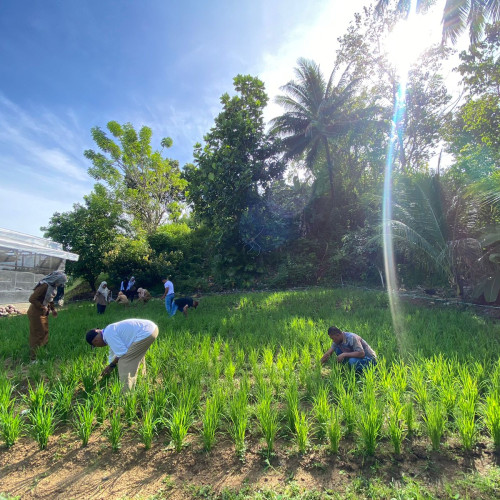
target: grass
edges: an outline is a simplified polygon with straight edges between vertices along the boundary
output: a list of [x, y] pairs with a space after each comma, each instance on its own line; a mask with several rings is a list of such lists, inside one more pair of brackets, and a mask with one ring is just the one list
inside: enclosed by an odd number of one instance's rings
[[[460, 439], [464, 450], [470, 450], [478, 441], [500, 447], [500, 362], [499, 325], [467, 312], [442, 309], [427, 310], [405, 305], [401, 312], [408, 344], [419, 348], [399, 350], [386, 297], [383, 293], [318, 289], [305, 292], [252, 293], [206, 297], [190, 317], [167, 318], [162, 301], [152, 301], [144, 307], [121, 308], [112, 303], [100, 317], [92, 304], [81, 303], [64, 308], [58, 318], [50, 320], [50, 343], [41, 350], [42, 362], [29, 366], [27, 317], [5, 318], [0, 334], [0, 424], [4, 443], [14, 447], [25, 423], [40, 446], [52, 446], [48, 439], [56, 426], [75, 421], [74, 431], [82, 443], [93, 433], [107, 435], [114, 451], [118, 451], [123, 435], [134, 435], [148, 450], [156, 436], [171, 443], [180, 454], [187, 442], [207, 451], [216, 449], [220, 440], [231, 438], [238, 456], [244, 457], [248, 438], [265, 438], [267, 456], [298, 448], [302, 454], [318, 448], [335, 454], [358, 441], [364, 454], [377, 456], [390, 448], [399, 456], [411, 449], [413, 437], [425, 429], [428, 441], [436, 451], [449, 438]], [[140, 376], [136, 390], [124, 398], [116, 373], [101, 381], [98, 374], [106, 364], [107, 349], [91, 350], [84, 340], [86, 330], [130, 317], [148, 318], [159, 324], [160, 336], [147, 354], [148, 375]], [[361, 376], [332, 360], [322, 367], [318, 360], [331, 343], [325, 331], [333, 324], [362, 335], [379, 354], [379, 363]], [[29, 410], [30, 419], [19, 417], [22, 410]]]

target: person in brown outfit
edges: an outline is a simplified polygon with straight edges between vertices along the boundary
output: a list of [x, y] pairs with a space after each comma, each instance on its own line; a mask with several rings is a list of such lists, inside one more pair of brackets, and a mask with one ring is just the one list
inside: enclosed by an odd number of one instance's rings
[[30, 356], [31, 360], [35, 360], [38, 348], [47, 344], [49, 336], [48, 321], [48, 316], [51, 311], [55, 318], [57, 315], [53, 300], [57, 293], [57, 287], [63, 284], [67, 281], [67, 277], [63, 271], [54, 271], [39, 281], [29, 299], [30, 305], [27, 313], [30, 323], [30, 333], [29, 338]]
[[109, 301], [109, 290], [107, 287], [107, 282], [103, 281], [100, 285], [94, 297], [94, 301], [96, 302], [97, 308], [97, 314], [104, 314], [107, 305]]
[[137, 292], [138, 296], [138, 302], [140, 302], [147, 303], [152, 297], [150, 293], [147, 289], [142, 288], [138, 288]]

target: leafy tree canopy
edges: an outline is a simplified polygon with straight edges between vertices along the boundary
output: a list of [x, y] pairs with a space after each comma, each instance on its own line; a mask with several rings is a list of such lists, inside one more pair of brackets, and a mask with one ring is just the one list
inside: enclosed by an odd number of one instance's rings
[[61, 213], [56, 212], [51, 218], [47, 227], [40, 228], [44, 231], [44, 236], [62, 244], [64, 249], [78, 254], [80, 259], [76, 262], [67, 262], [67, 271], [74, 276], [81, 277], [87, 281], [93, 290], [95, 290], [95, 282], [101, 272], [106, 269], [105, 262], [106, 253], [112, 249], [118, 235], [127, 228], [127, 222], [123, 219], [121, 204], [109, 197], [105, 188], [97, 183], [93, 192], [89, 195], [84, 197], [84, 205], [76, 203], [72, 211]]
[[169, 137], [161, 140], [162, 151], [153, 151], [151, 145], [152, 130], [144, 125], [138, 133], [130, 123], [123, 125], [111, 120], [106, 126], [117, 142], [108, 136], [99, 126], [92, 129], [92, 136], [101, 153], [86, 149], [84, 155], [94, 163], [89, 169], [89, 174], [95, 179], [104, 181], [109, 187], [116, 199], [122, 203], [125, 211], [132, 219], [136, 228], [145, 230], [149, 234], [153, 233], [169, 214], [174, 219], [180, 215], [179, 204], [183, 199], [183, 191], [187, 183], [182, 177], [177, 161], [162, 157], [163, 149], [171, 147], [172, 141]]
[[220, 98], [223, 109], [216, 118], [214, 127], [204, 137], [205, 145], [197, 144], [194, 151], [195, 165], [186, 165], [184, 177], [189, 183], [188, 198], [194, 206], [196, 217], [209, 225], [214, 235], [224, 247], [241, 247], [242, 242], [239, 227], [242, 216], [249, 207], [259, 203], [262, 191], [266, 190], [272, 180], [280, 177], [284, 169], [284, 165], [280, 158], [280, 142], [271, 134], [265, 132], [262, 112], [268, 101], [262, 80], [248, 75], [239, 75], [234, 78], [235, 96], [230, 96], [226, 93]]

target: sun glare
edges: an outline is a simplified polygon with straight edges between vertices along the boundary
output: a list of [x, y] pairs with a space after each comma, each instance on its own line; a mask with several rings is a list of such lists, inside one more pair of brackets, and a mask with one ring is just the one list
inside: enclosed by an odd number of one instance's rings
[[407, 19], [399, 22], [389, 34], [385, 41], [385, 49], [389, 62], [395, 66], [397, 71], [400, 76], [406, 75], [411, 64], [414, 63], [423, 52], [432, 45], [440, 42], [441, 32], [441, 15], [439, 10], [435, 8], [425, 14], [414, 14]]

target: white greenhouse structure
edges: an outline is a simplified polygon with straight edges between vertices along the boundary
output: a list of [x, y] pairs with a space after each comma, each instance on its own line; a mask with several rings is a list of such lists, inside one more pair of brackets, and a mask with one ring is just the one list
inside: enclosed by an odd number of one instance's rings
[[78, 261], [79, 255], [64, 251], [61, 244], [54, 242], [50, 240], [0, 228], [0, 305], [4, 304], [28, 302], [29, 297], [36, 283], [46, 275], [56, 270], [64, 270], [66, 260]]

